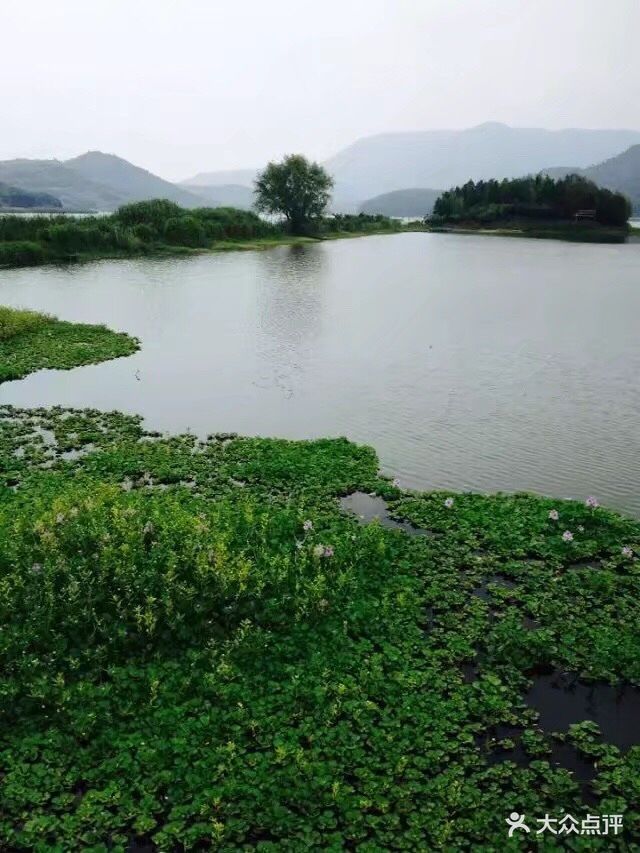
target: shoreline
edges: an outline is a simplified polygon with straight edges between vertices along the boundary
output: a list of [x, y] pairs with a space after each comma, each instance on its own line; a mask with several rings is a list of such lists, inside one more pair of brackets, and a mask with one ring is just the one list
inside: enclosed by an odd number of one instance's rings
[[512, 226], [507, 225], [492, 227], [468, 223], [464, 225], [434, 225], [429, 227], [430, 233], [439, 233], [463, 235], [474, 235], [512, 237], [535, 239], [552, 239], [571, 242], [607, 244], [617, 244], [636, 241], [631, 238], [640, 233], [637, 229], [630, 228], [599, 226], [590, 227], [576, 226], [571, 223], [561, 224], [537, 225], [533, 226], [515, 222]]
[[232, 239], [216, 241], [211, 247], [202, 247], [174, 246], [161, 244], [146, 251], [134, 252], [120, 251], [92, 252], [77, 253], [64, 258], [50, 259], [29, 263], [5, 265], [0, 265], [0, 272], [6, 270], [88, 263], [93, 261], [116, 260], [157, 259], [167, 257], [179, 257], [237, 251], [262, 251], [283, 246], [304, 245], [336, 240], [373, 236], [382, 236], [403, 233], [428, 231], [428, 228], [413, 228], [399, 227], [391, 229], [331, 232], [317, 237], [296, 235], [271, 236], [236, 240]]
[[392, 229], [330, 232], [319, 236], [287, 235], [239, 239], [218, 240], [210, 247], [173, 246], [166, 244], [160, 244], [146, 251], [134, 252], [112, 250], [103, 252], [88, 252], [78, 253], [62, 258], [54, 258], [25, 263], [0, 265], [0, 271], [17, 269], [80, 264], [106, 260], [160, 259], [167, 257], [180, 257], [238, 251], [263, 251], [284, 246], [306, 245], [328, 241], [375, 236], [389, 236], [406, 233], [450, 234], [464, 236], [471, 235], [526, 238], [531, 239], [550, 239], [572, 242], [603, 244], [640, 243], [640, 229], [631, 227], [627, 229], [608, 228], [575, 230], [570, 226], [530, 228], [514, 227], [482, 227], [447, 225], [416, 224], [412, 225], [404, 224]]

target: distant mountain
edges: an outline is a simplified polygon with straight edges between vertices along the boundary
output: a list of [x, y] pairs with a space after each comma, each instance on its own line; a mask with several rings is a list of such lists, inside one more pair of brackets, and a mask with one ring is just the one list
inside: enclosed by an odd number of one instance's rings
[[[335, 212], [354, 212], [367, 199], [396, 192], [403, 187], [441, 187], [445, 189], [471, 179], [513, 177], [540, 172], [553, 163], [574, 163], [570, 171], [584, 170], [598, 162], [603, 174], [592, 179], [633, 195], [636, 154], [631, 153], [640, 145], [640, 132], [625, 130], [550, 130], [511, 127], [496, 123], [487, 123], [467, 130], [457, 131], [446, 130], [386, 134], [360, 139], [323, 163], [335, 180], [331, 210]], [[171, 183], [114, 155], [93, 151], [67, 161], [22, 159], [0, 162], [0, 181], [33, 192], [49, 194], [60, 200], [66, 209], [110, 211], [125, 203], [153, 198], [166, 198], [186, 207], [229, 205], [243, 207], [251, 206], [255, 169], [200, 173], [179, 184]], [[614, 182], [624, 180], [624, 186]]]
[[100, 152], [90, 152], [67, 161], [22, 159], [0, 162], [0, 180], [34, 192], [48, 193], [60, 199], [65, 209], [110, 211], [125, 203], [153, 198], [166, 198], [187, 207], [203, 206], [201, 198], [185, 189], [162, 179], [143, 169], [135, 166], [122, 158]]
[[195, 207], [201, 205], [199, 198], [184, 188], [164, 180], [144, 169], [136, 166], [118, 156], [97, 151], [92, 151], [72, 159], [65, 161], [65, 166], [88, 180], [106, 187], [113, 192], [118, 194], [122, 203], [138, 201], [154, 198], [164, 198], [186, 207]]
[[62, 202], [56, 197], [47, 193], [39, 192], [34, 192], [20, 188], [4, 183], [0, 183], [0, 209], [62, 209]]
[[[201, 172], [186, 180], [182, 181], [179, 185], [192, 192], [196, 192], [199, 187], [206, 190], [208, 195], [215, 200], [218, 196], [216, 192], [218, 188], [231, 186], [242, 187], [253, 194], [253, 183], [260, 169], [240, 169], [234, 170], [207, 172]], [[362, 197], [357, 195], [347, 183], [341, 181], [334, 189], [330, 208], [333, 212], [350, 213], [355, 212]]]
[[615, 155], [632, 145], [640, 143], [640, 132], [627, 130], [594, 130], [572, 129], [553, 131], [534, 128], [513, 128], [503, 124], [490, 122], [467, 130], [443, 130], [386, 134], [362, 138], [323, 163], [336, 180], [336, 197], [342, 194], [362, 200], [403, 187], [450, 187], [472, 179], [512, 177], [538, 172], [552, 163], [568, 162], [583, 167]]
[[420, 218], [431, 213], [436, 199], [442, 194], [441, 190], [415, 188], [399, 190], [379, 195], [365, 201], [359, 207], [360, 212], [371, 214], [381, 214], [393, 217], [415, 217]]
[[[490, 122], [465, 130], [441, 130], [384, 134], [360, 139], [323, 163], [334, 179], [335, 183], [331, 208], [337, 212], [351, 212], [357, 210], [364, 200], [405, 187], [440, 187], [446, 189], [471, 179], [514, 177], [540, 172], [551, 163], [572, 163], [581, 168], [613, 156], [633, 145], [640, 143], [640, 131], [571, 129], [553, 131], [536, 128], [514, 128], [495, 122]], [[193, 191], [194, 185], [209, 186], [236, 184], [251, 188], [257, 169], [242, 169], [233, 171], [201, 172], [180, 185]]]
[[251, 187], [259, 169], [238, 169], [236, 170], [227, 170], [208, 172], [201, 172], [190, 178], [179, 182], [180, 185], [189, 188], [196, 186], [210, 187], [228, 185], [241, 185], [247, 187]]
[[253, 190], [248, 186], [244, 186], [237, 184], [228, 184], [208, 186], [183, 184], [182, 186], [201, 198], [201, 204], [212, 207], [220, 207], [227, 206], [247, 210], [252, 208], [254, 200]]
[[0, 180], [34, 192], [46, 192], [60, 199], [64, 207], [71, 210], [112, 210], [121, 203], [121, 196], [104, 186], [88, 180], [60, 161], [54, 160], [20, 160], [0, 161]]
[[640, 212], [640, 144], [636, 144], [614, 157], [608, 159], [601, 163], [586, 168], [572, 167], [555, 167], [542, 170], [552, 177], [563, 177], [569, 174], [579, 174], [593, 181], [601, 187], [621, 192], [631, 199], [635, 214]]

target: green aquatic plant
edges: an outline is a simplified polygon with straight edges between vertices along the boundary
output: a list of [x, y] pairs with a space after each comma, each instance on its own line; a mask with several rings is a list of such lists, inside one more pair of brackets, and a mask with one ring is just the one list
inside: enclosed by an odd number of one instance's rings
[[[606, 509], [526, 495], [480, 495], [406, 492], [379, 475], [375, 452], [342, 439], [298, 442], [213, 435], [202, 442], [192, 435], [165, 437], [143, 431], [140, 419], [115, 412], [4, 408], [0, 413], [0, 847], [13, 850], [125, 850], [132, 844], [155, 844], [158, 850], [426, 850], [526, 849], [526, 840], [507, 840], [505, 818], [516, 808], [531, 821], [549, 815], [624, 814], [624, 832], [606, 839], [575, 839], [576, 849], [631, 849], [640, 832], [639, 747], [619, 750], [593, 725], [581, 723], [566, 731], [546, 731], [528, 698], [532, 675], [545, 666], [598, 682], [640, 685], [640, 566], [620, 549], [640, 549], [640, 525]], [[385, 495], [394, 514], [433, 534], [412, 536], [342, 512], [338, 498], [357, 490]], [[595, 781], [589, 793], [570, 770], [554, 763], [558, 741], [594, 762]], [[569, 547], [549, 513], [553, 506], [576, 537]], [[512, 758], [520, 742], [524, 758]]]
[[123, 333], [117, 333], [101, 325], [80, 324], [61, 321], [53, 317], [35, 312], [15, 309], [0, 306], [0, 382], [22, 378], [32, 372], [42, 369], [70, 369], [77, 366], [95, 363], [131, 354], [139, 348], [137, 340]]

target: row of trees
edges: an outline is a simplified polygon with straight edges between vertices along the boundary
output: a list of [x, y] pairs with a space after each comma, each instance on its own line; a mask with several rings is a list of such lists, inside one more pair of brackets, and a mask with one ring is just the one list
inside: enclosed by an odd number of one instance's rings
[[523, 178], [469, 182], [443, 193], [434, 203], [433, 218], [437, 221], [456, 221], [473, 220], [483, 222], [517, 218], [555, 220], [570, 220], [581, 210], [595, 210], [595, 217], [598, 222], [608, 225], [624, 225], [631, 214], [631, 204], [624, 195], [601, 188], [585, 178], [577, 175], [570, 175], [561, 179], [554, 179], [545, 174]]

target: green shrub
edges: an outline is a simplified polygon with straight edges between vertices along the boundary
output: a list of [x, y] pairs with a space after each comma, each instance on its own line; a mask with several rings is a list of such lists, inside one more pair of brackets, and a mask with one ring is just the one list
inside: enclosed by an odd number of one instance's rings
[[114, 218], [124, 225], [131, 226], [143, 223], [149, 225], [156, 231], [161, 231], [169, 218], [182, 216], [183, 208], [167, 199], [154, 199], [152, 200], [136, 202], [122, 206], [115, 211]]
[[202, 247], [206, 245], [206, 239], [205, 230], [201, 224], [195, 216], [187, 215], [171, 217], [166, 221], [163, 230], [163, 237], [166, 242], [171, 245], [186, 246], [194, 248]]
[[153, 227], [147, 223], [143, 222], [136, 224], [133, 228], [133, 232], [136, 237], [144, 243], [152, 243], [156, 237], [156, 233]]
[[8, 307], [0, 306], [0, 341], [5, 341], [16, 336], [41, 328], [52, 320], [49, 316], [39, 313], [31, 311], [14, 309]]
[[44, 240], [57, 253], [72, 255], [80, 252], [86, 248], [90, 243], [88, 239], [89, 229], [76, 221], [71, 221], [52, 225], [44, 229], [43, 236]]
[[20, 241], [4, 242], [0, 242], [0, 266], [26, 266], [39, 264], [44, 260], [44, 253], [41, 246], [34, 242], [22, 240]]

